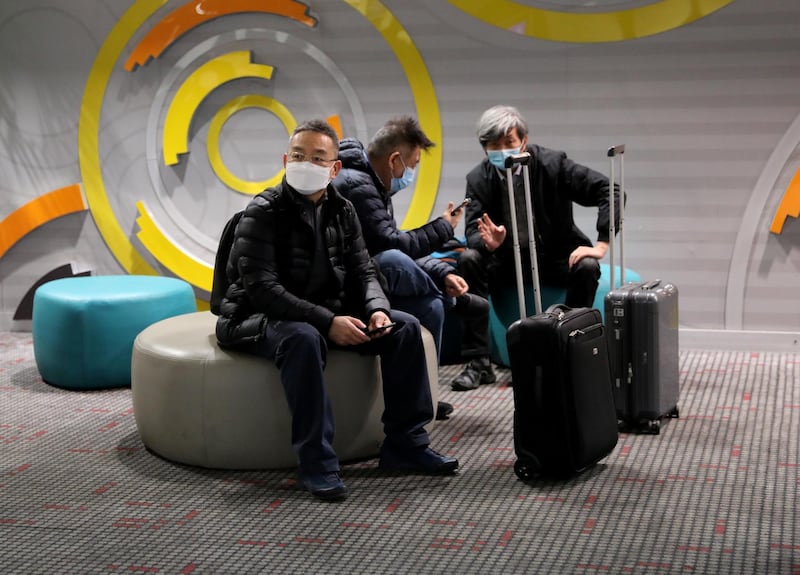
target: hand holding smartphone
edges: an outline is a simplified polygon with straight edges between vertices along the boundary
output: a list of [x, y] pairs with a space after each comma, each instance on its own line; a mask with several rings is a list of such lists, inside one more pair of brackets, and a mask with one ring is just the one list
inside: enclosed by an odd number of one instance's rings
[[394, 322], [392, 322], [376, 328], [371, 330], [367, 327], [363, 328], [364, 333], [368, 336], [371, 337], [388, 329], [395, 326], [397, 324]]
[[465, 207], [471, 203], [471, 198], [465, 198], [460, 204], [451, 211], [451, 216], [455, 216], [458, 215], [458, 212]]

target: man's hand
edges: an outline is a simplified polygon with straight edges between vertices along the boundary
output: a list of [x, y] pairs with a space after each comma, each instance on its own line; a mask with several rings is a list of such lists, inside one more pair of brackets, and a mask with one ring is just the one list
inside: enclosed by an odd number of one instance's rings
[[[341, 346], [345, 346], [356, 345], [368, 342], [371, 339], [364, 333], [363, 329], [365, 325], [360, 319], [350, 316], [335, 316], [329, 330], [328, 337], [331, 341]], [[373, 314], [373, 319], [378, 314]]]
[[456, 274], [449, 274], [444, 278], [445, 294], [450, 297], [457, 297], [467, 292], [469, 288], [467, 282], [460, 276]]
[[586, 257], [590, 257], [599, 260], [604, 257], [608, 249], [608, 243], [604, 242], [598, 242], [597, 245], [592, 247], [588, 246], [580, 246], [571, 253], [569, 257], [568, 264], [570, 269], [581, 260]]
[[494, 251], [504, 242], [506, 235], [506, 229], [504, 225], [496, 226], [485, 212], [478, 220], [477, 224], [480, 235], [486, 247], [490, 251]]
[[[392, 322], [388, 315], [381, 311], [378, 311], [373, 313], [369, 320], [369, 324], [366, 331], [370, 331], [392, 323]], [[393, 329], [390, 327], [370, 336], [366, 336], [368, 340], [376, 338], [383, 337]]]
[[456, 228], [464, 212], [463, 208], [457, 210], [455, 216], [450, 213], [455, 209], [455, 204], [449, 201], [447, 209], [441, 214], [441, 217], [450, 223], [454, 230]]

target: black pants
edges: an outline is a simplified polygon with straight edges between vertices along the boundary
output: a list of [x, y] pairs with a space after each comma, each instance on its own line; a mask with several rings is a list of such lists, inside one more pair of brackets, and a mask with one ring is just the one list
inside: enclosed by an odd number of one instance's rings
[[[555, 260], [542, 258], [537, 261], [540, 281], [544, 285], [566, 288], [565, 306], [574, 307], [592, 307], [599, 283], [600, 269], [598, 260], [586, 256], [570, 270], [567, 259]], [[458, 258], [458, 271], [468, 284], [470, 292], [487, 298], [491, 295], [498, 293], [505, 288], [516, 286], [516, 274], [513, 259], [500, 259], [494, 254], [485, 255], [477, 250], [467, 248]], [[462, 343], [462, 356], [467, 357], [481, 357], [488, 356], [488, 317], [464, 321], [464, 329]], [[530, 261], [526, 254], [522, 257], [523, 278], [525, 285], [532, 285], [532, 279]]]
[[[324, 372], [329, 342], [311, 324], [295, 321], [269, 321], [261, 340], [237, 349], [276, 361], [292, 417], [292, 445], [298, 459], [300, 470], [305, 473], [320, 473], [339, 471], [339, 460], [332, 446], [335, 429], [332, 408], [326, 386]], [[394, 309], [390, 318], [398, 324], [388, 335], [357, 346], [340, 348], [367, 355], [380, 355], [384, 399], [385, 405], [382, 420], [387, 441], [401, 449], [428, 445], [429, 439], [424, 427], [431, 421], [434, 415], [425, 355], [418, 319]]]

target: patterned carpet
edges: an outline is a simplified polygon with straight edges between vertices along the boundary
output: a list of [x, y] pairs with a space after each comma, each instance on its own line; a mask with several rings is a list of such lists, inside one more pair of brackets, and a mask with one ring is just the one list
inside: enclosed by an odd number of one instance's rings
[[451, 392], [444, 384], [459, 371], [458, 365], [441, 368], [442, 398], [457, 406], [453, 417], [434, 428], [433, 446], [460, 459], [463, 470], [454, 477], [385, 476], [376, 469], [376, 460], [344, 466], [344, 477], [353, 494], [344, 503], [323, 503], [295, 489], [293, 470], [254, 472], [213, 471], [176, 465], [152, 455], [142, 446], [136, 430], [129, 389], [87, 392], [59, 390], [41, 382], [34, 362], [30, 334], [0, 333], [0, 572], [16, 574], [160, 573], [165, 574], [381, 573], [800, 573], [800, 528], [796, 506], [800, 481], [800, 354], [682, 351], [680, 419], [670, 421], [658, 436], [622, 435], [614, 452], [594, 468], [573, 480], [523, 483], [513, 474], [512, 397], [507, 370], [499, 383], [465, 393]]

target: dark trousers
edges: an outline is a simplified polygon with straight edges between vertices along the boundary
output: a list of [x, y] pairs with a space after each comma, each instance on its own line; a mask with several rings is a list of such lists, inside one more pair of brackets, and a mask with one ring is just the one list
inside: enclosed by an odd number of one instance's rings
[[[565, 306], [574, 307], [592, 307], [599, 283], [600, 271], [599, 263], [596, 259], [586, 257], [570, 269], [567, 260], [553, 260], [542, 258], [537, 261], [540, 281], [544, 285], [566, 288]], [[468, 284], [471, 292], [487, 298], [491, 295], [496, 295], [505, 288], [516, 286], [516, 274], [513, 259], [502, 260], [494, 254], [485, 255], [477, 250], [467, 248], [460, 254], [458, 262], [458, 271]], [[462, 341], [462, 355], [466, 357], [483, 357], [489, 355], [488, 342], [488, 317], [464, 321], [464, 329]], [[529, 257], [523, 256], [523, 280], [526, 285], [532, 285], [532, 277]]]
[[[330, 344], [318, 330], [306, 322], [286, 321], [269, 321], [262, 340], [237, 349], [274, 360], [279, 370], [292, 418], [292, 446], [297, 456], [301, 472], [320, 473], [339, 471], [339, 462], [332, 445], [335, 429], [332, 407], [326, 387], [324, 374], [327, 352]], [[398, 323], [388, 335], [357, 346], [339, 348], [367, 355], [380, 355], [384, 399], [385, 403], [382, 420], [387, 441], [401, 449], [428, 445], [429, 439], [424, 427], [433, 419], [433, 407], [424, 349], [418, 320], [411, 315], [398, 311], [391, 311], [391, 320]]]

